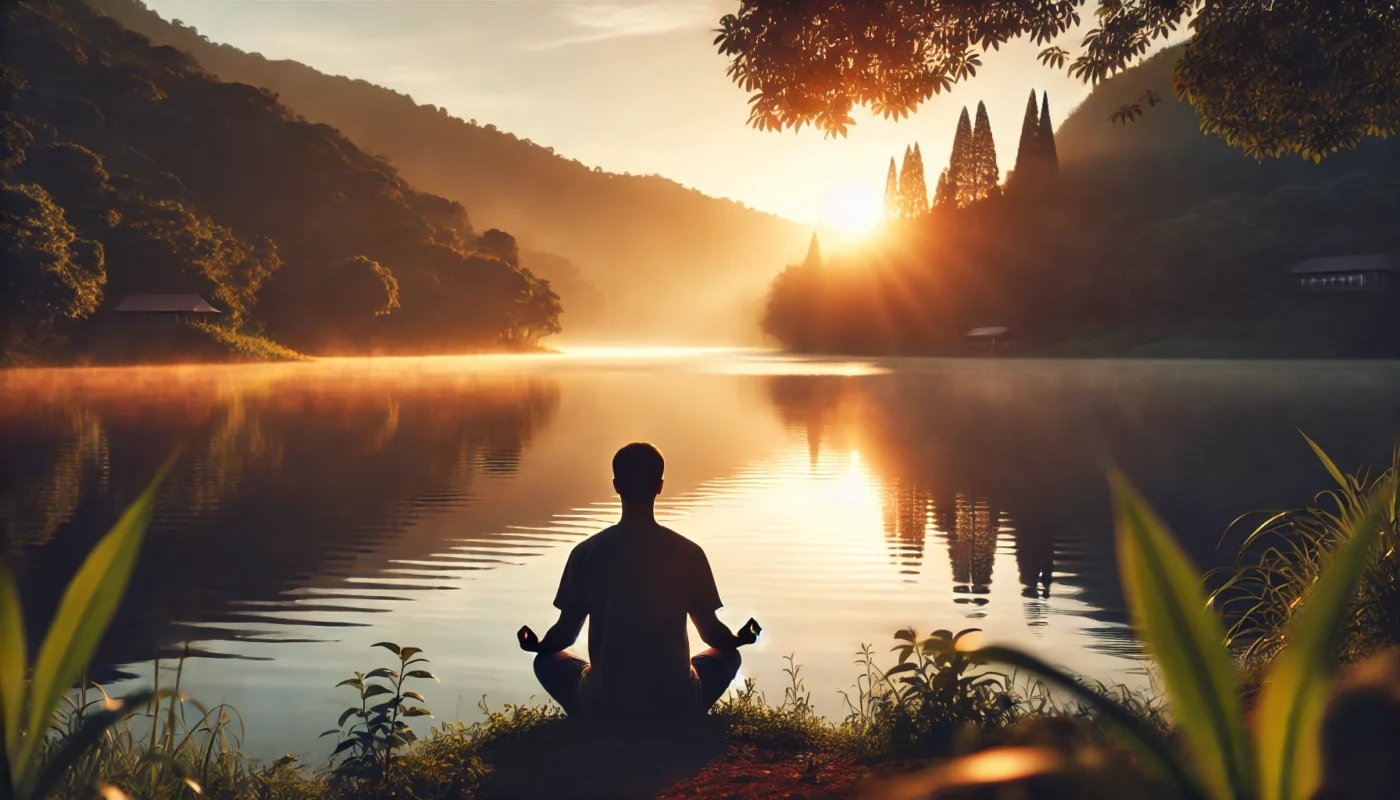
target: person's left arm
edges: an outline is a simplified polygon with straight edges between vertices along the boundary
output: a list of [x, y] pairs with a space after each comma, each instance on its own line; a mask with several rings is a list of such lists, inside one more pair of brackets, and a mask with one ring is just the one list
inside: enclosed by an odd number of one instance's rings
[[722, 605], [708, 560], [701, 550], [698, 557], [693, 573], [689, 616], [702, 640], [711, 647], [720, 650], [730, 650], [753, 643], [756, 639], [760, 629], [757, 623], [751, 619], [736, 635], [715, 613]]

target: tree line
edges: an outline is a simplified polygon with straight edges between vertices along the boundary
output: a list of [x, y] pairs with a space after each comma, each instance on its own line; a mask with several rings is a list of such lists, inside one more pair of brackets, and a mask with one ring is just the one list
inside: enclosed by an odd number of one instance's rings
[[[938, 208], [962, 208], [1000, 194], [1003, 187], [994, 138], [985, 104], [979, 100], [974, 125], [965, 106], [958, 120], [948, 165], [940, 172], [931, 200], [928, 193], [923, 160], [918, 142], [906, 148], [901, 165], [897, 168], [895, 158], [890, 159], [883, 202], [887, 218], [916, 219]], [[1006, 176], [1007, 191], [1034, 191], [1046, 189], [1059, 175], [1059, 166], [1047, 94], [1043, 93], [1039, 106], [1032, 90], [1025, 116], [1014, 169]]]
[[[786, 268], [771, 285], [762, 325], [771, 338], [791, 349], [815, 352], [967, 353], [966, 332], [977, 327], [1004, 326], [1030, 352], [1105, 354], [1155, 353], [1316, 356], [1400, 354], [1400, 311], [1394, 291], [1327, 296], [1300, 292], [1288, 274], [1289, 265], [1312, 256], [1389, 254], [1400, 263], [1400, 143], [1377, 141], [1318, 165], [1252, 161], [1203, 137], [1191, 106], [1167, 100], [1140, 129], [1117, 126], [1105, 112], [1169, 61], [1169, 55], [1096, 90], [1057, 132], [1073, 131], [1068, 141], [1051, 128], [1046, 95], [1028, 101], [1014, 168], [1003, 182], [995, 182], [996, 152], [984, 114], [960, 114], [952, 157], [930, 202], [919, 192], [922, 163], [911, 145], [903, 167], [887, 176], [889, 218], [877, 235], [852, 250]], [[1091, 140], [1094, 158], [1061, 165], [1060, 152], [1085, 153]]]

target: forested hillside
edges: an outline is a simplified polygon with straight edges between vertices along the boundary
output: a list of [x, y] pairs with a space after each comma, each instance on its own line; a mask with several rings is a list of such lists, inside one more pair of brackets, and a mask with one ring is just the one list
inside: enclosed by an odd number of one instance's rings
[[129, 293], [199, 293], [221, 310], [213, 339], [226, 343], [239, 333], [265, 333], [306, 352], [437, 351], [528, 344], [557, 329], [558, 301], [547, 285], [518, 264], [513, 239], [499, 231], [489, 232], [495, 244], [478, 253], [477, 238], [460, 204], [412, 189], [390, 166], [363, 152], [329, 126], [299, 120], [264, 89], [216, 80], [176, 48], [157, 45], [75, 0], [22, 0], [4, 8], [0, 247], [4, 252], [0, 330], [11, 362], [72, 357], [106, 336], [111, 308]]
[[[836, 268], [792, 265], [773, 283], [764, 326], [780, 343], [807, 351], [967, 353], [966, 332], [977, 327], [1006, 327], [1021, 345], [1035, 352], [1102, 355], [1393, 356], [1400, 352], [1400, 291], [1375, 291], [1333, 294], [1301, 292], [1287, 270], [1303, 258], [1381, 255], [1400, 263], [1400, 141], [1369, 140], [1356, 150], [1331, 154], [1319, 164], [1294, 157], [1256, 161], [1201, 131], [1195, 109], [1174, 99], [1171, 77], [1178, 51], [1172, 48], [1098, 85], [1053, 135], [1061, 169], [1053, 184], [994, 187], [973, 202], [941, 204], [890, 220], [883, 236]], [[1140, 115], [1128, 124], [1114, 121], [1115, 112], [1136, 105]], [[1162, 102], [1147, 102], [1150, 89]]]
[[137, 0], [89, 0], [91, 5], [156, 41], [192, 53], [205, 68], [222, 78], [266, 87], [298, 115], [333, 126], [366, 151], [385, 156], [412, 184], [462, 203], [479, 223], [508, 229], [520, 238], [522, 249], [555, 252], [578, 265], [581, 280], [601, 290], [607, 314], [585, 304], [576, 318], [574, 298], [561, 274], [540, 273], [555, 282], [571, 314], [564, 319], [570, 333], [587, 337], [645, 335], [653, 341], [729, 335], [755, 327], [744, 309], [755, 302], [779, 265], [803, 252], [811, 232], [808, 228], [691, 190], [659, 176], [618, 175], [592, 168], [485, 123], [460, 119], [437, 107], [417, 104], [411, 97], [360, 80], [324, 74], [294, 61], [275, 61], [207, 40], [194, 29], [166, 21]]
[[[1061, 165], [1078, 169], [1100, 169], [1108, 162], [1153, 162], [1178, 174], [1183, 168], [1188, 179], [1221, 184], [1232, 182], [1257, 188], [1302, 182], [1324, 182], [1363, 168], [1395, 167], [1395, 149], [1382, 140], [1367, 140], [1355, 151], [1333, 153], [1319, 165], [1294, 157], [1257, 161], [1228, 146], [1222, 137], [1201, 133], [1199, 116], [1189, 104], [1177, 100], [1173, 88], [1173, 69], [1183, 50], [1182, 44], [1159, 52], [1141, 63], [1096, 85], [1090, 95], [1072, 111], [1055, 133]], [[1126, 106], [1136, 106], [1142, 115], [1126, 124], [1113, 116]], [[1155, 104], [1146, 97], [1149, 91], [1156, 94]]]

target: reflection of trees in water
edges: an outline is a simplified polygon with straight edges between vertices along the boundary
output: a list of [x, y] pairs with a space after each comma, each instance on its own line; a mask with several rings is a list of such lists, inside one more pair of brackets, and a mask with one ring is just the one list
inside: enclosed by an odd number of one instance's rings
[[1016, 546], [1016, 560], [1023, 596], [1029, 598], [1049, 598], [1055, 565], [1055, 538], [1051, 532], [1038, 530], [1033, 531], [1022, 525], [1013, 530]]
[[[180, 638], [175, 623], [201, 623], [197, 639], [251, 635], [242, 627], [269, 623], [278, 610], [293, 610], [288, 591], [339, 586], [345, 577], [377, 574], [444, 549], [440, 538], [403, 535], [426, 513], [469, 503], [477, 480], [512, 477], [531, 438], [550, 421], [559, 400], [554, 383], [535, 379], [471, 379], [407, 386], [309, 381], [234, 386], [176, 385], [150, 394], [116, 386], [0, 404], [0, 467], [0, 547], [20, 552], [30, 631], [42, 630], [64, 582], [98, 537], [171, 451], [183, 443], [183, 454], [168, 478], [132, 585], [100, 661], [111, 664], [145, 657]], [[449, 560], [432, 571], [486, 568], [491, 558]]]
[[774, 376], [768, 383], [769, 395], [785, 427], [803, 429], [807, 440], [810, 465], [815, 468], [819, 459], [824, 435], [828, 434], [828, 424], [840, 425], [841, 405], [848, 392], [849, 384], [847, 379], [836, 376]]
[[29, 548], [44, 544], [71, 518], [81, 498], [85, 484], [94, 480], [100, 488], [106, 484], [107, 439], [100, 421], [85, 409], [65, 406], [53, 412], [51, 423], [62, 434], [31, 449], [25, 447], [15, 430], [0, 438], [7, 443], [0, 451], [0, 553], [16, 560]]
[[931, 505], [931, 495], [925, 488], [896, 480], [886, 481], [882, 509], [884, 529], [891, 560], [908, 582], [917, 574], [922, 563], [926, 533]]
[[[1352, 466], [1388, 460], [1392, 433], [1400, 429], [1400, 369], [1384, 365], [1248, 363], [914, 360], [895, 362], [891, 374], [853, 378], [771, 377], [768, 394], [781, 418], [817, 439], [843, 436], [859, 441], [863, 461], [885, 479], [932, 488], [939, 505], [956, 490], [990, 498], [1016, 516], [1017, 568], [1023, 586], [1044, 595], [1046, 577], [1054, 575], [1054, 592], [1071, 585], [1093, 618], [1114, 624], [1126, 622], [1113, 561], [1112, 524], [1103, 464], [1116, 463], [1153, 502], [1199, 564], [1220, 564], [1231, 548], [1216, 549], [1222, 530], [1239, 514], [1255, 508], [1293, 507], [1307, 502], [1328, 479], [1296, 431], [1300, 428], [1325, 446], [1340, 464]], [[937, 522], [941, 532], [953, 525], [952, 511]]]
[[1050, 530], [1027, 527], [1031, 524], [1018, 521], [1013, 526], [1012, 534], [1016, 545], [1015, 557], [1023, 601], [1022, 606], [1028, 627], [1037, 628], [1048, 625], [1049, 599], [1054, 575], [1056, 554], [1056, 538]]
[[947, 528], [948, 550], [952, 571], [955, 592], [961, 594], [984, 595], [989, 594], [996, 551], [998, 533], [995, 513], [989, 501], [984, 498], [974, 499], [963, 493], [957, 493], [951, 506], [952, 526]]

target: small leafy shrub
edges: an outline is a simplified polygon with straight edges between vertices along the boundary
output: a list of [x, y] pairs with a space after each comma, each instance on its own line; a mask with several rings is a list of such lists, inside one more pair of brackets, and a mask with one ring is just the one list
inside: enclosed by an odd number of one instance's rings
[[396, 751], [418, 739], [405, 720], [414, 717], [432, 716], [427, 707], [408, 705], [408, 701], [427, 702], [419, 692], [403, 688], [411, 680], [437, 680], [433, 674], [423, 669], [410, 669], [413, 665], [428, 662], [417, 647], [402, 647], [392, 642], [378, 642], [371, 646], [386, 648], [398, 658], [398, 668], [379, 667], [367, 673], [355, 672], [353, 677], [339, 682], [336, 687], [347, 686], [358, 692], [360, 704], [345, 709], [339, 718], [338, 727], [324, 732], [322, 736], [338, 735], [340, 740], [332, 755], [342, 757], [335, 771], [344, 776], [384, 778], [389, 769]]
[[793, 656], [788, 655], [785, 671], [789, 680], [782, 703], [776, 707], [769, 704], [752, 679], [746, 679], [744, 687], [718, 702], [710, 714], [721, 723], [727, 740], [787, 751], [848, 750], [851, 743], [848, 729], [832, 725], [815, 712], [801, 676], [801, 665], [796, 664]]

